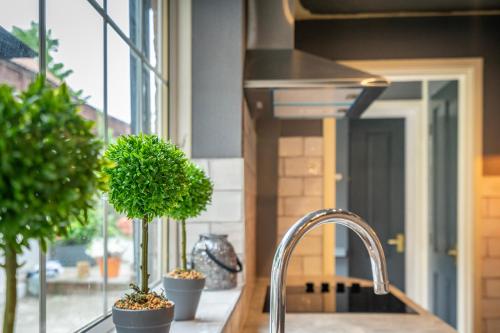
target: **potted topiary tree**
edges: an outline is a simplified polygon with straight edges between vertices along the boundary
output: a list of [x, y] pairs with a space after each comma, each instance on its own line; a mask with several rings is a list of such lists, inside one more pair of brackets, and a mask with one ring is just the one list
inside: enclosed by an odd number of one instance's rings
[[29, 247], [29, 241], [38, 240], [44, 252], [48, 243], [58, 237], [67, 237], [70, 224], [75, 220], [84, 225], [87, 219], [87, 210], [92, 207], [96, 191], [105, 184], [95, 171], [101, 168], [100, 150], [102, 146], [92, 133], [92, 122], [83, 119], [79, 114], [78, 108], [65, 85], [54, 88], [46, 84], [43, 77], [38, 77], [23, 93], [17, 94], [8, 86], [0, 84], [0, 251], [3, 257], [2, 266], [6, 274], [6, 293], [5, 308], [2, 333], [10, 333], [14, 331], [17, 294], [17, 286], [16, 273], [19, 266], [18, 257], [21, 252]]
[[199, 272], [188, 269], [187, 263], [186, 234], [186, 220], [197, 216], [206, 209], [207, 204], [210, 203], [213, 190], [213, 186], [210, 180], [201, 169], [191, 162], [186, 164], [186, 172], [188, 185], [187, 191], [181, 198], [178, 204], [170, 210], [168, 216], [179, 222], [181, 226], [181, 257], [182, 267], [174, 270], [165, 276], [163, 282], [166, 293], [176, 303], [175, 320], [189, 320], [194, 319], [201, 294], [205, 284], [205, 277]]
[[148, 287], [148, 225], [154, 218], [167, 215], [168, 211], [178, 203], [180, 198], [186, 191], [186, 178], [185, 165], [187, 161], [183, 152], [174, 145], [163, 141], [154, 135], [139, 134], [120, 137], [116, 143], [109, 146], [105, 154], [111, 165], [104, 168], [104, 172], [109, 178], [109, 200], [118, 213], [125, 213], [129, 219], [136, 219], [136, 223], [141, 223], [141, 270], [140, 287], [132, 285], [133, 291], [115, 303], [112, 310], [113, 320], [118, 332], [154, 332], [159, 333], [168, 332], [173, 318], [174, 304], [163, 295], [152, 291]]

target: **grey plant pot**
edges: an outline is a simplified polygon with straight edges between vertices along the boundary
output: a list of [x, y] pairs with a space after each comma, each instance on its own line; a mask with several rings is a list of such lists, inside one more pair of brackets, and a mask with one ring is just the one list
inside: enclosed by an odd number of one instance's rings
[[174, 316], [175, 321], [193, 320], [195, 317], [201, 294], [205, 284], [205, 278], [201, 279], [178, 279], [168, 276], [164, 276], [163, 283], [165, 291], [168, 298], [173, 301], [176, 305]]
[[174, 314], [174, 305], [173, 307], [155, 310], [129, 310], [113, 307], [112, 312], [113, 323], [115, 324], [116, 330], [117, 333], [169, 333], [170, 327]]

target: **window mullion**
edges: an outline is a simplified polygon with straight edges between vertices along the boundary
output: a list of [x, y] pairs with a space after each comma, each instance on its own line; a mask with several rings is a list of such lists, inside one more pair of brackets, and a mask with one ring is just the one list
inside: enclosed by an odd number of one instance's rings
[[[103, 316], [106, 316], [108, 305], [107, 298], [108, 300], [108, 248], [108, 212], [109, 208], [106, 196], [103, 196], [101, 202], [103, 210], [103, 227], [102, 231], [103, 235], [103, 274], [104, 272], [103, 281]], [[105, 146], [109, 145], [108, 122], [108, 59], [107, 22], [103, 17], [103, 98], [104, 142]], [[107, 13], [107, 0], [103, 0], [104, 11]]]
[[[137, 57], [143, 61], [145, 66], [155, 73], [155, 74], [164, 84], [168, 85], [168, 83], [163, 77], [156, 67], [152, 65], [144, 54], [141, 50], [141, 46], [138, 47], [133, 43], [132, 38], [127, 37], [112, 18], [108, 16], [97, 2], [96, 0], [86, 0], [106, 21], [110, 26], [118, 35], [129, 47], [132, 53], [134, 53]], [[140, 5], [143, 3], [139, 1], [138, 4]]]
[[[44, 247], [40, 242], [39, 269], [39, 333], [46, 333], [46, 296], [47, 292], [46, 283], [46, 256], [44, 252]], [[38, 0], [39, 12], [39, 74], [46, 75], [46, 69], [47, 65], [46, 60], [46, 0]]]

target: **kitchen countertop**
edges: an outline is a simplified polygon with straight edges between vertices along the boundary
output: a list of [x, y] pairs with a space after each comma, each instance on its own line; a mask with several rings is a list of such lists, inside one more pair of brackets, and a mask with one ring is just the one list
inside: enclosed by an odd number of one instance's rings
[[[413, 302], [396, 288], [391, 286], [391, 292], [409, 306], [416, 310], [418, 314], [358, 313], [299, 313], [287, 314], [285, 327], [287, 333], [304, 333], [308, 332], [335, 333], [403, 333], [415, 332], [424, 333], [457, 333], [454, 329]], [[256, 285], [243, 333], [269, 333], [269, 314], [261, 312], [268, 283], [268, 279], [260, 279]], [[356, 282], [364, 286], [372, 285], [370, 281], [338, 277], [327, 281], [334, 283], [339, 282], [349, 283]], [[311, 279], [300, 278], [304, 281], [325, 281], [316, 277]], [[288, 285], [297, 285], [293, 278], [289, 278]]]

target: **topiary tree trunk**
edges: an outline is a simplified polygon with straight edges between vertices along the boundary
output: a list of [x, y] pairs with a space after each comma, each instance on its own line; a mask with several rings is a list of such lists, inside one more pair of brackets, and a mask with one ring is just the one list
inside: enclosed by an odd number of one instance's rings
[[183, 220], [181, 220], [181, 240], [182, 244], [181, 245], [181, 249], [182, 253], [181, 254], [182, 264], [182, 268], [185, 272], [187, 269], [187, 254], [186, 233], [186, 222], [183, 218]]
[[17, 262], [17, 255], [15, 251], [11, 245], [7, 245], [5, 249], [5, 259], [4, 268], [6, 275], [6, 294], [4, 315], [3, 328], [2, 332], [6, 333], [10, 333], [14, 332], [15, 318], [16, 307], [17, 299], [17, 288], [16, 277], [18, 265]]
[[149, 278], [148, 269], [148, 225], [149, 221], [147, 217], [148, 216], [144, 216], [142, 220], [142, 236], [141, 247], [142, 251], [141, 260], [141, 290], [144, 294], [149, 292], [148, 282]]

